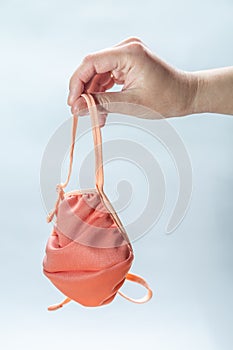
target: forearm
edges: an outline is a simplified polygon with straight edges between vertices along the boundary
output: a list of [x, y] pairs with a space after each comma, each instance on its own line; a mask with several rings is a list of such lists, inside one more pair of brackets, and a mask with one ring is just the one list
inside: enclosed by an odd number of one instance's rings
[[233, 115], [233, 67], [228, 67], [210, 70], [201, 71], [190, 73], [197, 78], [198, 86], [195, 98], [194, 98], [191, 109], [190, 113], [203, 113], [207, 112], [212, 113], [228, 114]]

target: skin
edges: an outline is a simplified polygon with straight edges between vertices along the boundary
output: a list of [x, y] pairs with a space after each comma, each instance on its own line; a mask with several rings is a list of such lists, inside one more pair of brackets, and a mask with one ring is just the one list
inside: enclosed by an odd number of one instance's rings
[[[115, 46], [86, 56], [74, 73], [70, 80], [68, 103], [73, 114], [84, 115], [88, 112], [85, 100], [80, 95], [84, 92], [92, 93], [100, 109], [100, 126], [104, 125], [108, 113], [114, 112], [135, 115], [134, 105], [142, 105], [155, 112], [148, 115], [138, 113], [137, 117], [148, 118], [155, 118], [156, 114], [165, 117], [175, 117], [207, 112], [233, 115], [233, 66], [217, 69], [195, 72], [188, 72], [176, 69], [151, 52], [148, 48], [140, 39], [132, 37], [127, 39]], [[115, 84], [122, 85], [122, 90], [118, 92], [107, 92]]]

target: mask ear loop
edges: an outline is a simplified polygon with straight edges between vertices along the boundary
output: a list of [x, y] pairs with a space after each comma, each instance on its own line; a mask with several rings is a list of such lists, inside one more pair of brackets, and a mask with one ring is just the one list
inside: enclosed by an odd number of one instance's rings
[[64, 199], [64, 188], [68, 185], [71, 175], [72, 171], [73, 159], [74, 150], [76, 134], [78, 122], [78, 117], [74, 115], [73, 117], [72, 134], [72, 140], [70, 148], [70, 156], [69, 169], [66, 181], [63, 183], [57, 185], [56, 187], [57, 193], [58, 191], [58, 196], [53, 210], [49, 213], [47, 217], [47, 221], [48, 223], [51, 222], [54, 216], [57, 212], [60, 202], [60, 201]]
[[[89, 109], [91, 118], [92, 127], [94, 143], [95, 151], [95, 164], [96, 186], [97, 190], [101, 193], [103, 193], [104, 177], [103, 171], [102, 142], [102, 138], [98, 118], [98, 114], [95, 102], [93, 97], [89, 94], [82, 94], [81, 96], [85, 99]], [[72, 136], [72, 140], [70, 150], [70, 156], [69, 169], [66, 181], [63, 183], [57, 185], [56, 189], [58, 193], [58, 196], [53, 210], [48, 214], [47, 219], [47, 223], [51, 222], [54, 216], [57, 212], [60, 202], [60, 201], [64, 199], [64, 189], [68, 184], [71, 176], [72, 170], [75, 141], [76, 134], [78, 121], [78, 117], [74, 115], [73, 117]]]
[[147, 283], [143, 278], [139, 276], [134, 274], [128, 273], [126, 276], [126, 280], [128, 280], [140, 284], [147, 289], [147, 294], [143, 297], [139, 299], [134, 299], [130, 297], [119, 291], [118, 292], [119, 295], [132, 302], [139, 304], [145, 303], [149, 301], [152, 297], [153, 294], [152, 291]]
[[[92, 125], [93, 134], [95, 151], [95, 159], [96, 187], [100, 193], [103, 193], [103, 185], [104, 181], [102, 155], [102, 138], [99, 126], [98, 119], [98, 115], [95, 102], [93, 97], [89, 94], [82, 94], [81, 96], [86, 100], [90, 113]], [[68, 185], [72, 172], [73, 158], [75, 142], [77, 127], [78, 123], [78, 119], [77, 115], [73, 115], [72, 136], [72, 140], [70, 148], [70, 156], [69, 169], [66, 181], [63, 183], [57, 185], [56, 188], [58, 195], [54, 208], [47, 216], [47, 223], [51, 222], [54, 216], [57, 212], [60, 202], [60, 201], [64, 199], [64, 188]]]
[[99, 124], [99, 119], [97, 107], [94, 99], [91, 94], [83, 94], [81, 95], [85, 100], [91, 117], [93, 137], [94, 141], [95, 157], [95, 172], [96, 188], [102, 198], [103, 201], [108, 210], [111, 214], [125, 238], [130, 245], [129, 239], [122, 223], [106, 195], [103, 188], [104, 184], [104, 178], [103, 159], [102, 140], [102, 136]]
[[93, 138], [94, 142], [95, 158], [95, 175], [96, 189], [97, 189], [99, 193], [103, 193], [104, 179], [103, 163], [102, 144], [102, 136], [99, 124], [99, 120], [98, 113], [95, 101], [92, 95], [90, 94], [82, 94], [81, 96], [84, 98], [87, 104], [89, 111], [89, 112], [91, 119]]
[[67, 298], [65, 300], [58, 304], [49, 306], [48, 309], [48, 311], [54, 311], [58, 310], [58, 309], [63, 307], [63, 306], [68, 303], [73, 299]]
[[[130, 297], [119, 291], [118, 290], [118, 294], [129, 301], [139, 304], [142, 304], [147, 302], [151, 299], [153, 295], [152, 291], [146, 281], [141, 277], [137, 275], [130, 273], [129, 272], [126, 276], [126, 280], [127, 280], [141, 284], [144, 287], [148, 290], [147, 294], [143, 297], [139, 299], [134, 299]], [[63, 307], [63, 306], [73, 300], [69, 298], [66, 298], [65, 300], [58, 304], [54, 305], [48, 307], [48, 311], [55, 311]]]

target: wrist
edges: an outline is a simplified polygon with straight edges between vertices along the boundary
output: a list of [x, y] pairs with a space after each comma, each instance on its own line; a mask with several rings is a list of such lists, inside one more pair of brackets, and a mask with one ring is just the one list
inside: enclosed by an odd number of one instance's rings
[[204, 113], [210, 111], [211, 108], [209, 104], [210, 102], [208, 96], [208, 76], [199, 71], [195, 72], [190, 72], [190, 73], [192, 77], [193, 81], [195, 81], [196, 87], [195, 94], [194, 94], [190, 108], [189, 114]]
[[197, 92], [192, 105], [192, 113], [207, 113], [233, 114], [233, 67], [225, 67], [221, 68], [201, 71], [192, 73], [192, 74], [197, 80]]
[[179, 78], [181, 89], [180, 88], [182, 98], [181, 101], [180, 105], [180, 109], [178, 113], [179, 116], [183, 116], [195, 113], [194, 110], [196, 110], [197, 106], [197, 101], [199, 93], [199, 89], [200, 90], [202, 85], [202, 81], [200, 81], [199, 76], [191, 72], [181, 71], [180, 73], [179, 71], [180, 78]]

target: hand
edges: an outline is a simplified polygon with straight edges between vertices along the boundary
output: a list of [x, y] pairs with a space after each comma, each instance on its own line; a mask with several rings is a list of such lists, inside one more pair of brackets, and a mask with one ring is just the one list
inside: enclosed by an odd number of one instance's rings
[[[85, 101], [80, 95], [84, 92], [92, 93], [97, 103], [104, 107], [104, 111], [101, 117], [100, 124], [104, 125], [107, 113], [112, 112], [131, 114], [134, 115], [133, 105], [129, 106], [128, 104], [135, 104], [144, 106], [165, 117], [185, 115], [189, 112], [197, 90], [197, 78], [190, 73], [178, 70], [170, 66], [155, 55], [137, 38], [130, 38], [113, 47], [91, 54], [86, 57], [70, 79], [70, 91], [68, 99], [68, 103], [73, 114], [82, 114], [81, 111], [87, 108]], [[119, 92], [105, 92], [115, 84], [122, 84], [124, 88]], [[148, 117], [141, 113], [139, 117]], [[153, 112], [151, 116], [153, 119]]]
[[[80, 97], [83, 92], [92, 93], [101, 112], [100, 117], [100, 127], [105, 124], [107, 113], [114, 112], [128, 114], [143, 118], [173, 117], [196, 113], [210, 112], [210, 113], [233, 114], [233, 67], [229, 67], [197, 72], [187, 72], [174, 68], [155, 55], [137, 38], [130, 38], [113, 47], [88, 55], [74, 73], [70, 81], [70, 90], [68, 101], [73, 114], [84, 115], [87, 107], [84, 99]], [[121, 84], [124, 88], [119, 92], [105, 92], [116, 84]], [[139, 109], [134, 106], [143, 106], [148, 108]]]

